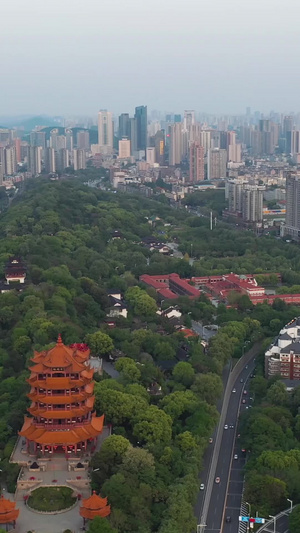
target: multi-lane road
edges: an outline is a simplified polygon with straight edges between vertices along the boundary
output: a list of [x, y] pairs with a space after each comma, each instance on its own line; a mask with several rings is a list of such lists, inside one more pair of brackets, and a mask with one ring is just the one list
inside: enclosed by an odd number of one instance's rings
[[[248, 389], [249, 379], [255, 367], [255, 358], [261, 346], [257, 345], [244, 355], [231, 372], [228, 378], [222, 401], [219, 424], [213, 436], [213, 442], [209, 447], [204, 458], [204, 466], [200, 479], [205, 488], [200, 493], [196, 507], [196, 513], [198, 524], [204, 526], [199, 530], [204, 533], [239, 533], [239, 519], [243, 489], [243, 470], [245, 463], [245, 455], [240, 446], [237, 428], [240, 411], [251, 406], [250, 395]], [[214, 482], [217, 477], [221, 479], [219, 483]]]

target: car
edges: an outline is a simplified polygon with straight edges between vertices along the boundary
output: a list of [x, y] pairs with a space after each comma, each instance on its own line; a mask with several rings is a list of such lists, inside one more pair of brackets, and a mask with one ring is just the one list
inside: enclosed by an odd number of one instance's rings
[[226, 423], [224, 426], [224, 430], [228, 430], [228, 426]]
[[209, 443], [212, 443], [213, 441], [213, 439], [211, 438], [209, 438]]
[[215, 483], [218, 484], [220, 483], [220, 477], [216, 477], [215, 479]]
[[230, 523], [231, 522], [231, 518], [232, 517], [228, 516], [226, 518], [226, 523]]
[[244, 390], [243, 393], [245, 396], [247, 394], [247, 390]]
[[203, 483], [201, 483], [200, 488], [200, 490], [204, 490], [205, 487]]
[[244, 400], [243, 398], [242, 403], [245, 404], [246, 402], [245, 398]]
[[234, 456], [235, 461], [236, 460], [238, 459], [238, 455], [236, 453]]
[[244, 382], [243, 378], [241, 378], [240, 381], [242, 384]]
[[232, 391], [232, 393], [236, 393], [236, 389], [234, 388]]
[[249, 406], [246, 406], [246, 409], [249, 409]]

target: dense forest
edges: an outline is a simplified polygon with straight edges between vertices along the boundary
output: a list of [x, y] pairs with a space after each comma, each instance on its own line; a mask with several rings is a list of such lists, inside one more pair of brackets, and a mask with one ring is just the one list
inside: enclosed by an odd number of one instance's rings
[[[143, 273], [177, 273], [181, 275], [227, 271], [245, 272], [282, 271], [287, 285], [298, 284], [299, 248], [266, 237], [259, 239], [249, 232], [242, 233], [222, 225], [209, 232], [207, 220], [192, 216], [184, 209], [175, 210], [162, 202], [90, 188], [75, 179], [52, 181], [44, 179], [31, 180], [0, 219], [0, 275], [4, 275], [5, 264], [11, 255], [20, 256], [27, 266], [27, 283], [22, 293], [14, 290], [0, 294], [0, 456], [5, 481], [11, 491], [18, 469], [8, 461], [27, 406], [26, 396], [29, 359], [34, 349], [40, 350], [51, 345], [60, 333], [66, 344], [86, 340], [95, 355], [106, 357], [114, 349], [124, 354], [115, 365], [120, 377], [112, 379], [106, 374], [96, 380], [96, 408], [113, 427], [113, 433], [93, 459], [93, 466], [100, 469], [93, 476], [93, 486], [108, 498], [113, 508], [108, 531], [127, 533], [189, 533], [195, 526], [193, 507], [199, 487], [198, 475], [203, 454], [218, 417], [215, 405], [222, 392], [221, 370], [231, 357], [240, 357], [246, 341], [252, 343], [264, 336], [273, 337], [285, 322], [300, 313], [300, 309], [277, 301], [272, 307], [265, 304], [253, 307], [247, 298], [238, 299], [231, 310], [222, 305], [217, 309], [203, 296], [195, 303], [184, 297], [178, 298], [185, 325], [189, 327], [193, 319], [222, 326], [206, 351], [197, 339], [187, 340], [156, 312], [158, 307], [155, 290], [140, 285], [138, 278]], [[186, 255], [192, 243], [197, 259], [192, 266], [186, 257], [180, 259], [151, 251], [140, 242], [151, 234], [166, 242], [175, 241]], [[108, 329], [105, 320], [109, 305], [107, 290], [112, 287], [120, 289], [128, 305], [128, 319], [118, 319], [116, 328]], [[189, 356], [179, 362], [177, 355], [184, 348]], [[296, 432], [291, 438], [292, 446], [299, 437]], [[114, 231], [120, 232], [119, 239], [114, 238]], [[162, 363], [171, 363], [166, 371]], [[157, 388], [153, 394], [153, 383]]]

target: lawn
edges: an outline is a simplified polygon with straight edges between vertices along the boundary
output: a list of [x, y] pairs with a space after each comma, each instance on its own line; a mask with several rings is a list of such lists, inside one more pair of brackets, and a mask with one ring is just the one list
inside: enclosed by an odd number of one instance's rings
[[62, 510], [70, 507], [76, 502], [76, 498], [72, 489], [67, 487], [61, 486], [56, 487], [41, 487], [34, 490], [31, 494], [28, 500], [29, 507], [38, 511], [49, 512]]

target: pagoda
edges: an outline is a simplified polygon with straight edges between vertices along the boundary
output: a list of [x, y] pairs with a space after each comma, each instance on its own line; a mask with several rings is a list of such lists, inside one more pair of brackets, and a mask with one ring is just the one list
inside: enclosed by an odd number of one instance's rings
[[107, 501], [107, 497], [103, 498], [98, 495], [93, 490], [93, 494], [89, 498], [82, 501], [82, 506], [79, 511], [84, 520], [84, 525], [87, 520], [91, 520], [98, 516], [103, 517], [103, 518], [109, 516], [111, 512], [111, 508]]
[[26, 441], [28, 453], [46, 455], [59, 452], [69, 454], [81, 452], [94, 451], [97, 439], [103, 428], [104, 415], [98, 418], [93, 410], [95, 399], [93, 392], [94, 386], [93, 375], [94, 371], [89, 364], [90, 351], [87, 345], [81, 344], [64, 345], [59, 334], [56, 346], [52, 349], [40, 352], [34, 352], [34, 356], [31, 360], [33, 364], [29, 369], [31, 374], [28, 380], [31, 388], [28, 396], [32, 403], [28, 410], [31, 417], [26, 416], [20, 434]]
[[1, 494], [0, 501], [0, 525], [4, 525], [11, 524], [11, 522], [15, 528], [15, 523], [20, 511], [16, 508], [16, 503], [4, 498]]
[[5, 280], [1, 280], [0, 285], [0, 289], [1, 293], [3, 293], [12, 290], [23, 291], [26, 285], [26, 274], [27, 270], [25, 265], [19, 257], [13, 256], [8, 261], [5, 266], [4, 272], [5, 274]]

